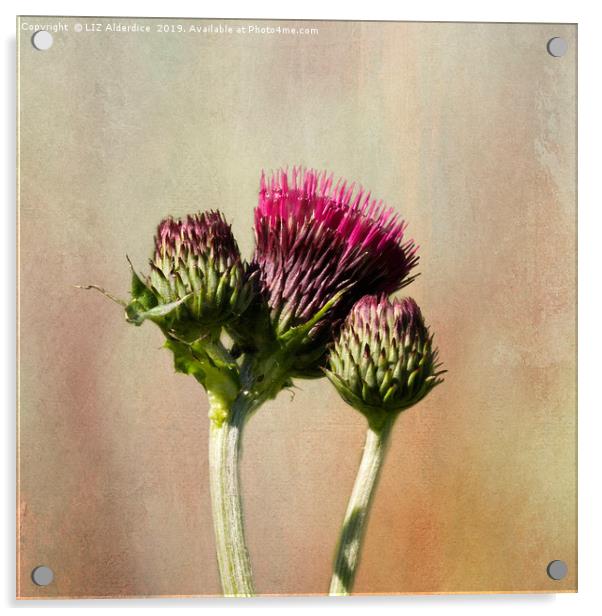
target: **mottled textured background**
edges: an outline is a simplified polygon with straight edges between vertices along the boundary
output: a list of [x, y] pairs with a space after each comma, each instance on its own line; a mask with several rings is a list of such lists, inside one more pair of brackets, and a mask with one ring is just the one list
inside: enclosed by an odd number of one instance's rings
[[[160, 217], [219, 206], [231, 220], [245, 255], [252, 251], [251, 225], [260, 169], [301, 162], [360, 181], [402, 213], [421, 248], [420, 278], [407, 289], [419, 302], [434, 330], [448, 373], [446, 383], [397, 422], [370, 521], [356, 586], [357, 593], [552, 591], [576, 590], [576, 237], [576, 29], [574, 25], [314, 22], [318, 35], [58, 33], [49, 52], [36, 52], [22, 23], [109, 23], [107, 19], [22, 18], [19, 33], [20, 353], [18, 594], [22, 597], [220, 594], [207, 489], [207, 397], [193, 379], [175, 374], [158, 328], [126, 325], [120, 309], [97, 294], [74, 289], [74, 284], [95, 282], [125, 297], [130, 284], [126, 255], [143, 271]], [[242, 475], [248, 541], [260, 593], [326, 593], [337, 535], [359, 460], [365, 428], [362, 417], [345, 406], [328, 382], [299, 382], [294, 398], [284, 392], [252, 419], [245, 436]], [[56, 579], [48, 588], [34, 587], [29, 574], [38, 563], [54, 568]], [[546, 564], [554, 558], [568, 562], [569, 577], [557, 583], [546, 577]], [[545, 44], [552, 35], [567, 38], [569, 51], [563, 59], [549, 56]], [[299, 26], [291, 22], [233, 22], [229, 25]], [[228, 22], [175, 20], [162, 22], [204, 25]]]

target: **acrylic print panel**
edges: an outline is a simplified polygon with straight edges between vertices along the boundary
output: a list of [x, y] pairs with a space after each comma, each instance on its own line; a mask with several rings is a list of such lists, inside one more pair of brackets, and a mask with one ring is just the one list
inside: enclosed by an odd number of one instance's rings
[[[555, 24], [417, 23], [22, 17], [18, 19], [19, 371], [18, 446], [18, 596], [22, 598], [156, 596], [506, 592], [563, 592], [577, 589], [576, 518], [576, 25]], [[565, 41], [564, 54], [551, 55], [547, 42], [556, 37]]]

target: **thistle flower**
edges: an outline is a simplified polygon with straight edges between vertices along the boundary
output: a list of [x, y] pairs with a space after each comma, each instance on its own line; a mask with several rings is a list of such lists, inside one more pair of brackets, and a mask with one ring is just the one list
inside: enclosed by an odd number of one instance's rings
[[209, 211], [177, 219], [168, 217], [159, 224], [155, 238], [155, 250], [150, 262], [150, 274], [144, 283], [135, 275], [132, 290], [133, 300], [127, 308], [128, 318], [138, 325], [146, 318], [156, 320], [169, 328], [178, 326], [195, 337], [202, 330], [218, 327], [245, 311], [253, 297], [255, 275], [251, 275], [241, 259], [239, 248], [229, 225], [219, 211]]
[[329, 355], [329, 370], [324, 371], [346, 402], [366, 415], [369, 420], [383, 420], [387, 415], [396, 413], [416, 404], [442, 381], [437, 359], [438, 351], [433, 348], [433, 338], [425, 324], [419, 307], [412, 298], [390, 300], [384, 295], [378, 296], [366, 296], [355, 304], [345, 321]]
[[[267, 300], [272, 325], [278, 337], [300, 324], [312, 323], [310, 337], [317, 338], [322, 331], [330, 331], [331, 325], [345, 316], [355, 301], [365, 294], [394, 292], [414, 280], [408, 275], [418, 262], [417, 248], [412, 240], [403, 241], [406, 223], [380, 201], [371, 198], [370, 193], [341, 179], [333, 186], [333, 175], [294, 166], [291, 174], [282, 169], [272, 174], [269, 181], [262, 172], [258, 205], [255, 210], [255, 226], [256, 248], [253, 260], [260, 272], [260, 286]], [[311, 321], [325, 306], [333, 306], [316, 324]]]
[[345, 595], [351, 593], [359, 561], [363, 534], [393, 424], [398, 413], [417, 403], [442, 381], [437, 360], [438, 351], [433, 348], [433, 339], [424, 323], [419, 307], [412, 298], [389, 300], [385, 294], [378, 296], [366, 296], [356, 303], [347, 317], [329, 355], [330, 370], [324, 370], [345, 401], [365, 415], [369, 423], [361, 461], [342, 525], [330, 588], [330, 595]]

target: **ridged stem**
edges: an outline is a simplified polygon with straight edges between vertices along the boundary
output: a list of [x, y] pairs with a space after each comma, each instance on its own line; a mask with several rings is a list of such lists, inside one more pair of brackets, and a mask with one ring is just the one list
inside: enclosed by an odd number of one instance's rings
[[[249, 556], [245, 541], [238, 468], [242, 432], [249, 410], [249, 404], [240, 398], [235, 401], [230, 409], [222, 409], [227, 411], [227, 419], [220, 424], [210, 421], [209, 456], [210, 486], [217, 558], [224, 596], [253, 596], [255, 593]], [[220, 410], [213, 407], [220, 404], [219, 400], [210, 397], [212, 410]]]
[[393, 419], [389, 419], [379, 427], [369, 426], [367, 433], [362, 458], [346, 511], [339, 541], [330, 588], [330, 595], [347, 595], [351, 593], [360, 557], [362, 541], [371, 504], [384, 458], [386, 447], [393, 423]]
[[244, 363], [241, 372], [241, 391], [233, 403], [227, 403], [230, 388], [223, 386], [223, 379], [215, 378], [207, 389], [210, 405], [209, 467], [212, 508], [218, 564], [224, 596], [254, 596], [255, 592], [250, 561], [244, 535], [244, 519], [240, 494], [239, 465], [243, 427], [253, 412], [267, 400], [275, 397], [280, 390], [288, 384], [288, 363], [277, 354], [266, 353], [265, 357], [255, 357]]

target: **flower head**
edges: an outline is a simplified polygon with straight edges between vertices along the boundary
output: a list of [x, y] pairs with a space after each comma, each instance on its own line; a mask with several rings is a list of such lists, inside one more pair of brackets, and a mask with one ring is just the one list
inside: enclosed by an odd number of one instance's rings
[[188, 216], [182, 219], [176, 219], [169, 217], [160, 222], [155, 238], [155, 252], [153, 261], [155, 266], [166, 272], [174, 272], [178, 270], [181, 264], [187, 264], [192, 260], [207, 260], [211, 259], [216, 266], [223, 271], [240, 261], [240, 252], [230, 226], [219, 211], [208, 211]]
[[[150, 263], [151, 272], [145, 283], [137, 279], [132, 290], [134, 308], [132, 321], [140, 323], [140, 314], [171, 326], [176, 323], [187, 326], [193, 334], [205, 329], [222, 325], [245, 310], [251, 301], [254, 293], [254, 282], [241, 258], [239, 248], [229, 225], [219, 211], [209, 211], [187, 216], [181, 219], [166, 218], [159, 224], [154, 241], [155, 251]], [[146, 299], [145, 311], [140, 311], [140, 298]]]
[[275, 331], [279, 336], [291, 328], [309, 322], [329, 301], [337, 304], [311, 331], [314, 337], [338, 319], [344, 318], [354, 302], [365, 294], [394, 292], [411, 281], [410, 273], [417, 263], [416, 246], [412, 240], [404, 240], [406, 225], [394, 212], [363, 189], [341, 179], [333, 186], [333, 174], [295, 167], [292, 171], [278, 170], [268, 179], [262, 173], [258, 205], [255, 211], [255, 228], [256, 246], [254, 261], [260, 271], [260, 285], [266, 297]]
[[442, 381], [438, 353], [433, 347], [433, 338], [425, 324], [419, 307], [412, 298], [389, 300], [385, 295], [364, 297], [355, 304], [345, 321], [329, 355], [329, 369], [325, 372], [346, 402], [371, 418], [382, 418], [385, 414], [399, 412], [417, 403]]

